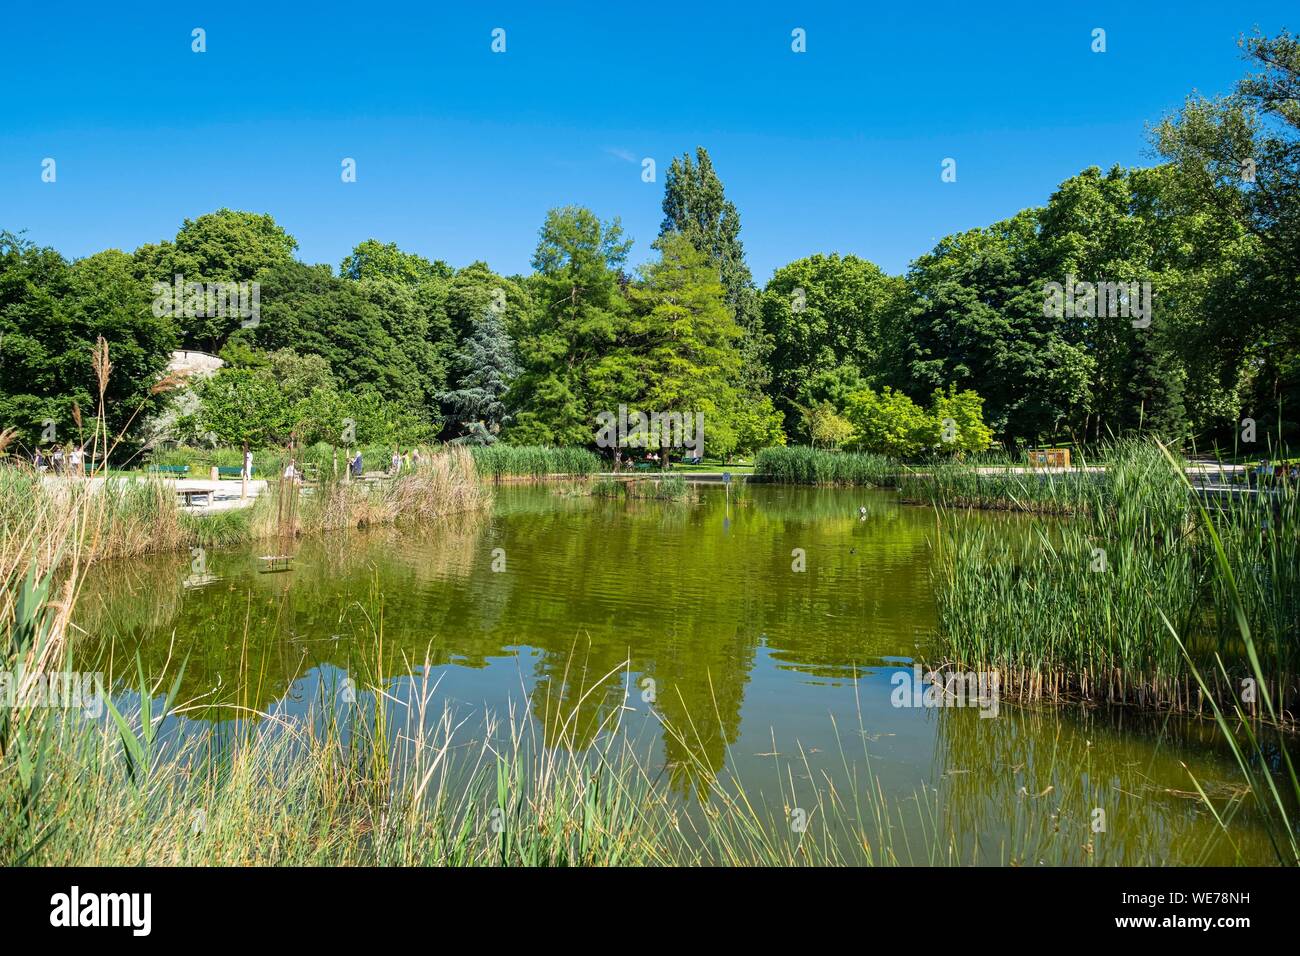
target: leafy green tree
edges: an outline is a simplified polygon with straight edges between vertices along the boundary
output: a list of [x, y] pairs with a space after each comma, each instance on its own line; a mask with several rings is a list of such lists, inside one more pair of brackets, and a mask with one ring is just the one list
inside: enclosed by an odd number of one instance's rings
[[845, 445], [848, 450], [873, 452], [901, 459], [914, 457], [933, 445], [937, 437], [934, 419], [904, 394], [886, 386], [879, 393], [867, 386], [850, 395], [844, 414], [854, 432]]
[[413, 388], [409, 398], [417, 406], [433, 413], [437, 407], [437, 396], [446, 386], [452, 337], [445, 320], [436, 334], [430, 330], [430, 311], [419, 295], [419, 291], [392, 279], [379, 277], [359, 280], [356, 284], [359, 291], [377, 310], [382, 326], [392, 342], [394, 352], [405, 362], [400, 374], [409, 375]]
[[1065, 337], [1064, 319], [1045, 315], [1044, 279], [1039, 277], [1036, 210], [1026, 210], [1009, 220], [942, 239], [933, 251], [914, 261], [907, 278], [912, 300], [907, 350], [912, 396], [924, 396], [948, 384], [977, 389], [985, 399], [989, 424], [1003, 441], [1014, 442], [1053, 432], [1079, 406], [1087, 407], [1091, 395], [1067, 394], [1062, 386], [1078, 382], [1080, 369], [1087, 366], [1087, 356]]
[[[1300, 402], [1300, 380], [1293, 375], [1300, 362], [1300, 272], [1294, 266], [1300, 259], [1300, 76], [1300, 40], [1286, 30], [1271, 38], [1257, 32], [1239, 42], [1254, 71], [1240, 80], [1231, 94], [1213, 98], [1190, 96], [1181, 111], [1155, 126], [1152, 139], [1159, 153], [1172, 163], [1172, 191], [1202, 227], [1201, 243], [1189, 247], [1210, 253], [1201, 323], [1187, 322], [1177, 338], [1194, 360], [1187, 362], [1192, 383], [1188, 398], [1202, 405], [1200, 396], [1217, 384], [1224, 394], [1237, 394], [1242, 409], [1271, 431], [1277, 407], [1288, 420], [1283, 433], [1296, 429], [1295, 409]], [[1205, 375], [1205, 361], [1214, 362], [1216, 375]], [[1236, 255], [1214, 254], [1227, 245]], [[1207, 233], [1219, 242], [1204, 242]]]
[[756, 399], [743, 397], [734, 417], [735, 442], [734, 451], [739, 454], [749, 455], [763, 448], [785, 445], [784, 418], [774, 406], [769, 396], [761, 395]]
[[762, 294], [760, 308], [763, 327], [772, 344], [771, 361], [773, 369], [770, 391], [778, 408], [786, 412], [787, 429], [798, 428], [800, 417], [796, 407], [814, 376], [824, 376], [832, 369], [841, 377], [876, 383], [888, 373], [886, 361], [888, 337], [894, 333], [904, 290], [903, 280], [888, 276], [872, 263], [853, 256], [818, 254], [778, 268]]
[[837, 413], [835, 406], [828, 402], [823, 401], [801, 408], [805, 431], [809, 436], [813, 447], [825, 447], [836, 448], [852, 439], [855, 433], [854, 425]]
[[628, 291], [635, 315], [617, 345], [592, 377], [613, 400], [606, 407], [612, 410], [622, 400], [638, 410], [704, 414], [706, 442], [717, 442], [708, 449], [721, 455], [735, 448], [734, 419], [741, 399], [737, 389], [741, 359], [735, 345], [743, 334], [729, 311], [717, 270], [682, 234], [668, 233], [656, 242], [661, 258], [642, 269], [642, 283]]
[[959, 392], [951, 384], [947, 390], [936, 390], [933, 395], [929, 414], [934, 432], [938, 437], [936, 447], [938, 451], [957, 454], [968, 451], [975, 452], [987, 450], [993, 442], [994, 433], [983, 421], [983, 399], [975, 392], [969, 389]]
[[[251, 282], [260, 280], [268, 270], [291, 263], [298, 243], [269, 215], [223, 209], [184, 221], [174, 240], [140, 247], [134, 255], [138, 275], [150, 285], [156, 282], [171, 285], [179, 274], [185, 283]], [[177, 316], [183, 347], [217, 353], [245, 317], [230, 313], [223, 315]]]
[[619, 220], [604, 224], [588, 209], [572, 206], [548, 211], [532, 261], [537, 273], [531, 284], [535, 306], [516, 333], [524, 368], [514, 383], [509, 404], [520, 409], [508, 433], [512, 442], [562, 445], [590, 443], [595, 429], [595, 415], [611, 398], [608, 375], [598, 370], [603, 359], [608, 356], [628, 325], [628, 307], [621, 290], [621, 270], [632, 244], [624, 238]]
[[524, 284], [497, 274], [484, 262], [474, 262], [460, 270], [445, 284], [440, 301], [440, 307], [457, 342], [462, 343], [475, 332], [479, 320], [487, 310], [491, 309], [501, 316], [507, 332], [515, 335], [532, 306], [529, 294]]
[[299, 353], [319, 355], [327, 361], [341, 392], [346, 394], [370, 387], [387, 401], [404, 406], [431, 422], [437, 419], [434, 397], [442, 385], [422, 346], [421, 314], [409, 289], [382, 278], [354, 282], [333, 277], [328, 266], [310, 266], [293, 262], [274, 268], [264, 277], [261, 321], [254, 327], [240, 329], [231, 339], [239, 347], [251, 347], [265, 351], [289, 349]]
[[1159, 348], [1150, 330], [1137, 329], [1130, 332], [1131, 340], [1128, 350], [1126, 367], [1121, 384], [1122, 406], [1120, 410], [1120, 426], [1127, 431], [1144, 431], [1180, 444], [1186, 436], [1187, 425], [1183, 396], [1183, 370], [1169, 353]]
[[192, 432], [221, 445], [241, 445], [246, 442], [253, 448], [285, 443], [291, 430], [289, 409], [273, 378], [261, 370], [246, 368], [222, 368], [195, 388], [200, 404], [193, 418]]
[[[110, 438], [129, 428], [128, 443], [139, 424], [165, 401], [157, 390], [177, 335], [170, 320], [153, 316], [147, 286], [134, 275], [132, 257], [118, 250], [107, 250], [69, 265], [55, 250], [36, 246], [13, 233], [0, 232], [0, 423], [19, 429], [21, 443], [29, 449], [41, 444], [47, 421], [52, 422], [57, 442], [89, 438], [89, 418], [95, 414], [99, 388], [91, 353], [99, 337], [106, 339], [112, 369], [107, 381], [104, 415]], [[77, 414], [83, 416], [81, 429], [74, 422]]]
[[673, 159], [665, 177], [665, 190], [662, 206], [664, 217], [660, 229], [660, 239], [674, 232], [679, 233], [718, 270], [728, 306], [742, 334], [738, 344], [741, 354], [741, 392], [754, 399], [761, 393], [768, 381], [770, 347], [758, 315], [757, 294], [739, 236], [741, 225], [736, 207], [725, 195], [725, 190], [705, 148], [697, 147], [694, 162], [689, 153]]
[[408, 286], [416, 287], [428, 282], [448, 282], [456, 270], [441, 260], [431, 261], [417, 254], [405, 252], [394, 243], [384, 243], [372, 238], [359, 243], [340, 264], [339, 276], [356, 281], [367, 279], [389, 279]]

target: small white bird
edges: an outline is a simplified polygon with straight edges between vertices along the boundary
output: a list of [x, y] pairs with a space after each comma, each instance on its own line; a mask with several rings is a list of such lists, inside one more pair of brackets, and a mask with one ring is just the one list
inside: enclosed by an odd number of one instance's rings
[[864, 519], [867, 515], [867, 510], [864, 506], [860, 506], [859, 510], [859, 514], [860, 518]]

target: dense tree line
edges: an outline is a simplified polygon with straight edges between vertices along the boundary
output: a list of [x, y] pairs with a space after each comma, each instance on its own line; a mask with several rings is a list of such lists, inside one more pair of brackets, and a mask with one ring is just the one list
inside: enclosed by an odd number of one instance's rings
[[[741, 220], [704, 148], [673, 160], [665, 176], [664, 216], [652, 259], [633, 276], [626, 269], [632, 245], [619, 224], [578, 205], [550, 210], [541, 226], [528, 276], [502, 276], [480, 261], [459, 270], [371, 238], [358, 244], [336, 269], [295, 260], [296, 242], [271, 216], [223, 209], [183, 223], [175, 238], [126, 253], [113, 249], [73, 262], [16, 234], [0, 233], [0, 422], [34, 448], [54, 423], [59, 436], [73, 435], [96, 405], [90, 347], [102, 335], [110, 345], [109, 428], [134, 434], [169, 401], [160, 380], [172, 348], [218, 353], [226, 362], [175, 426], [188, 441], [333, 442], [348, 422], [358, 441], [443, 440], [591, 445], [599, 413], [628, 409], [705, 413], [707, 452], [728, 457], [787, 440], [917, 454], [935, 446], [936, 421], [961, 420], [960, 447], [1098, 438], [1142, 429], [1182, 441], [1230, 443], [1244, 416], [1293, 440], [1300, 389], [1300, 53], [1295, 37], [1243, 39], [1252, 71], [1225, 97], [1193, 98], [1151, 130], [1158, 166], [1084, 170], [1062, 183], [1042, 206], [942, 240], [897, 277], [855, 256], [820, 252], [778, 268], [762, 290], [755, 285], [740, 241]], [[257, 283], [256, 311], [212, 308], [211, 284]], [[201, 285], [185, 308], [158, 309], [158, 297]]]

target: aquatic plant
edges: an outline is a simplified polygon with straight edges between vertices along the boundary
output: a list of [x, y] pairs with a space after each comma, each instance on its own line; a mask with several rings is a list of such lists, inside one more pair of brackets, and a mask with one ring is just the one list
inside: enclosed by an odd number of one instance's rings
[[891, 459], [878, 454], [837, 452], [803, 446], [776, 446], [760, 450], [755, 457], [754, 474], [768, 480], [796, 484], [871, 486], [886, 486], [894, 483], [895, 477], [904, 467]]
[[603, 465], [599, 456], [585, 448], [511, 445], [498, 442], [492, 445], [470, 447], [476, 466], [482, 475], [496, 479], [512, 477], [542, 478], [555, 475], [584, 476], [598, 472]]

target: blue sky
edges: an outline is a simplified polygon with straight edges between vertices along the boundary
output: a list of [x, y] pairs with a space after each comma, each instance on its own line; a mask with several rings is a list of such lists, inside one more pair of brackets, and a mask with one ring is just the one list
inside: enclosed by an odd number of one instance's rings
[[[1298, 28], [1295, 3], [1036, 3], [992, 5], [963, 3], [505, 4], [316, 3], [294, 14], [265, 3], [15, 4], [3, 12], [0, 54], [11, 84], [0, 102], [0, 225], [74, 257], [173, 237], [182, 220], [223, 206], [270, 213], [299, 240], [302, 260], [337, 264], [355, 243], [371, 236], [459, 266], [482, 258], [504, 274], [526, 271], [545, 210], [572, 202], [621, 220], [635, 243], [632, 262], [647, 260], [659, 225], [663, 174], [672, 156], [705, 145], [741, 214], [747, 256], [760, 284], [787, 261], [817, 252], [855, 253], [897, 273], [946, 234], [995, 221], [1045, 200], [1057, 183], [1088, 165], [1150, 164], [1144, 126], [1179, 106], [1190, 91], [1227, 92], [1245, 68], [1234, 41], [1242, 31]], [[957, 183], [940, 182], [940, 163], [947, 156], [957, 160]], [[342, 158], [357, 159], [357, 183], [340, 182]], [[641, 182], [641, 158], [657, 160], [658, 182]], [[208, 52], [191, 53], [192, 28], [206, 29]], [[57, 159], [57, 183], [40, 182], [44, 157]], [[791, 29], [807, 30], [807, 53], [791, 52]], [[491, 53], [491, 30], [506, 29], [506, 53]], [[1106, 29], [1107, 52], [1090, 52], [1094, 27]]]

